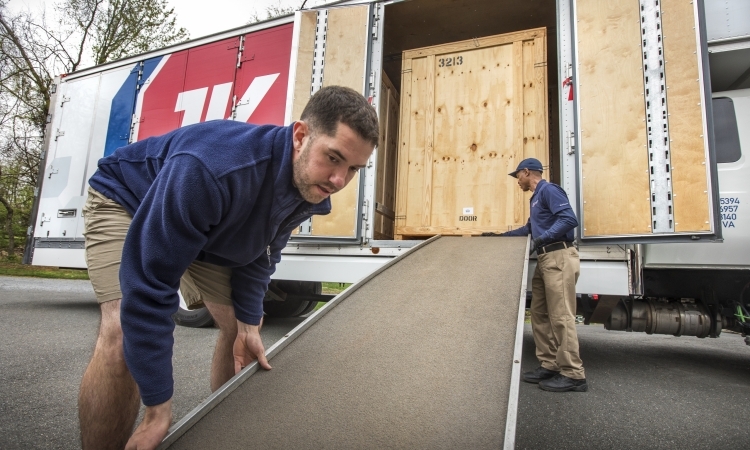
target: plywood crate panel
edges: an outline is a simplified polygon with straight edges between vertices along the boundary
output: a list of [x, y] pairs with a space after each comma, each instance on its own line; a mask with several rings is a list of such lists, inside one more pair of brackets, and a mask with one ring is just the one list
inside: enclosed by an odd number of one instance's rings
[[376, 200], [374, 239], [394, 239], [396, 171], [397, 163], [398, 135], [399, 94], [384, 71], [381, 78], [381, 86], [379, 108], [380, 141], [377, 149]]
[[476, 234], [486, 231], [503, 231], [523, 225], [528, 217], [528, 195], [523, 194], [509, 174], [523, 158], [536, 157], [547, 167], [549, 157], [548, 144], [546, 29], [535, 29], [406, 51], [403, 55], [401, 110], [399, 136], [399, 164], [396, 209], [396, 237], [444, 234]]

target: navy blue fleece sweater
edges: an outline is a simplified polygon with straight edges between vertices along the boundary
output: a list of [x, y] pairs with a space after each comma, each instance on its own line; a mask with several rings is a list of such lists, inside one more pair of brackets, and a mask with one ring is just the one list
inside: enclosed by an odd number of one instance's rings
[[570, 204], [566, 192], [559, 186], [542, 179], [538, 183], [530, 201], [530, 217], [526, 225], [506, 233], [507, 236], [524, 236], [531, 234], [532, 238], [540, 238], [543, 246], [558, 241], [574, 241], [574, 230], [579, 224]]
[[192, 262], [196, 260], [232, 268], [231, 283], [233, 304], [238, 320], [251, 325], [258, 325], [263, 314], [262, 301], [271, 276], [292, 231], [313, 214], [328, 214], [331, 208], [329, 199], [317, 205], [305, 202], [292, 182], [292, 127], [257, 126], [231, 121], [212, 121], [181, 128], [162, 136], [149, 138], [119, 149], [99, 161], [98, 170], [89, 181], [93, 188], [123, 206], [133, 217], [124, 245], [120, 271], [120, 281], [122, 293], [121, 315], [126, 363], [137, 383], [145, 406], [158, 405], [173, 395], [172, 354], [174, 322], [170, 318], [179, 306], [178, 290], [181, 276]]

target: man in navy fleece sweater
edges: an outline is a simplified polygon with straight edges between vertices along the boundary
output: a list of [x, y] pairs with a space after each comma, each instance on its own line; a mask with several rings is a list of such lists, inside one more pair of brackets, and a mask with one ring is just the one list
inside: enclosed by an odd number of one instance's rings
[[[173, 322], [171, 316], [179, 306], [178, 288], [192, 291], [188, 303], [205, 303], [220, 329], [212, 365], [211, 384], [213, 391], [255, 359], [264, 369], [270, 369], [259, 334], [265, 292], [291, 232], [312, 215], [330, 213], [330, 195], [344, 188], [360, 168], [365, 167], [378, 139], [377, 115], [364, 97], [349, 88], [327, 87], [314, 94], [298, 122], [287, 127], [258, 126], [230, 121], [215, 121], [193, 125], [123, 147], [99, 161], [98, 170], [90, 180], [89, 198], [84, 209], [86, 228], [86, 253], [90, 276], [103, 314], [94, 354], [82, 380], [78, 406], [83, 448], [154, 448], [162, 441], [171, 422]], [[142, 422], [130, 437], [139, 407], [139, 394], [147, 410]]]

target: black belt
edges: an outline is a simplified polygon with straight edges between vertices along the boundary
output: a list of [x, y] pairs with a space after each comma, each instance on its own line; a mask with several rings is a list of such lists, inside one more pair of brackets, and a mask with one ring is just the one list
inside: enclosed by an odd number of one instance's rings
[[547, 253], [572, 247], [574, 247], [574, 242], [556, 242], [551, 244], [541, 247], [537, 249], [537, 254], [539, 255]]

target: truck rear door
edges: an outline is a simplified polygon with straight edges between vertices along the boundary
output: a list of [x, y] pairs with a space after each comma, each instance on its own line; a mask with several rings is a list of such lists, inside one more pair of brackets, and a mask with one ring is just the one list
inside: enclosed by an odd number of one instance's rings
[[716, 161], [713, 153], [710, 90], [707, 80], [707, 56], [702, 1], [656, 0], [625, 1], [572, 0], [573, 46], [573, 80], [577, 163], [579, 231], [581, 240], [592, 242], [641, 242], [714, 239], [720, 236]]
[[[287, 113], [287, 122], [298, 120], [310, 96], [322, 87], [333, 85], [347, 86], [367, 96], [369, 79], [367, 75], [372, 39], [370, 28], [373, 6], [366, 4], [296, 12], [292, 58], [291, 81], [289, 85], [290, 100]], [[359, 173], [345, 189], [331, 197], [333, 208], [331, 214], [324, 216], [315, 216], [300, 228], [294, 239], [312, 237], [339, 240], [359, 240], [363, 234], [359, 217], [363, 216], [363, 178]]]
[[93, 171], [105, 145], [126, 142], [129, 128], [130, 112], [125, 117], [126, 127], [108, 129], [111, 115], [116, 114], [119, 102], [132, 103], [135, 96], [134, 75], [133, 66], [127, 66], [60, 83], [54, 105], [49, 109], [57, 111], [53, 119], [50, 141], [34, 231], [35, 238], [32, 264], [68, 267], [86, 267], [83, 255], [83, 219], [81, 211], [86, 198], [87, 181]]

